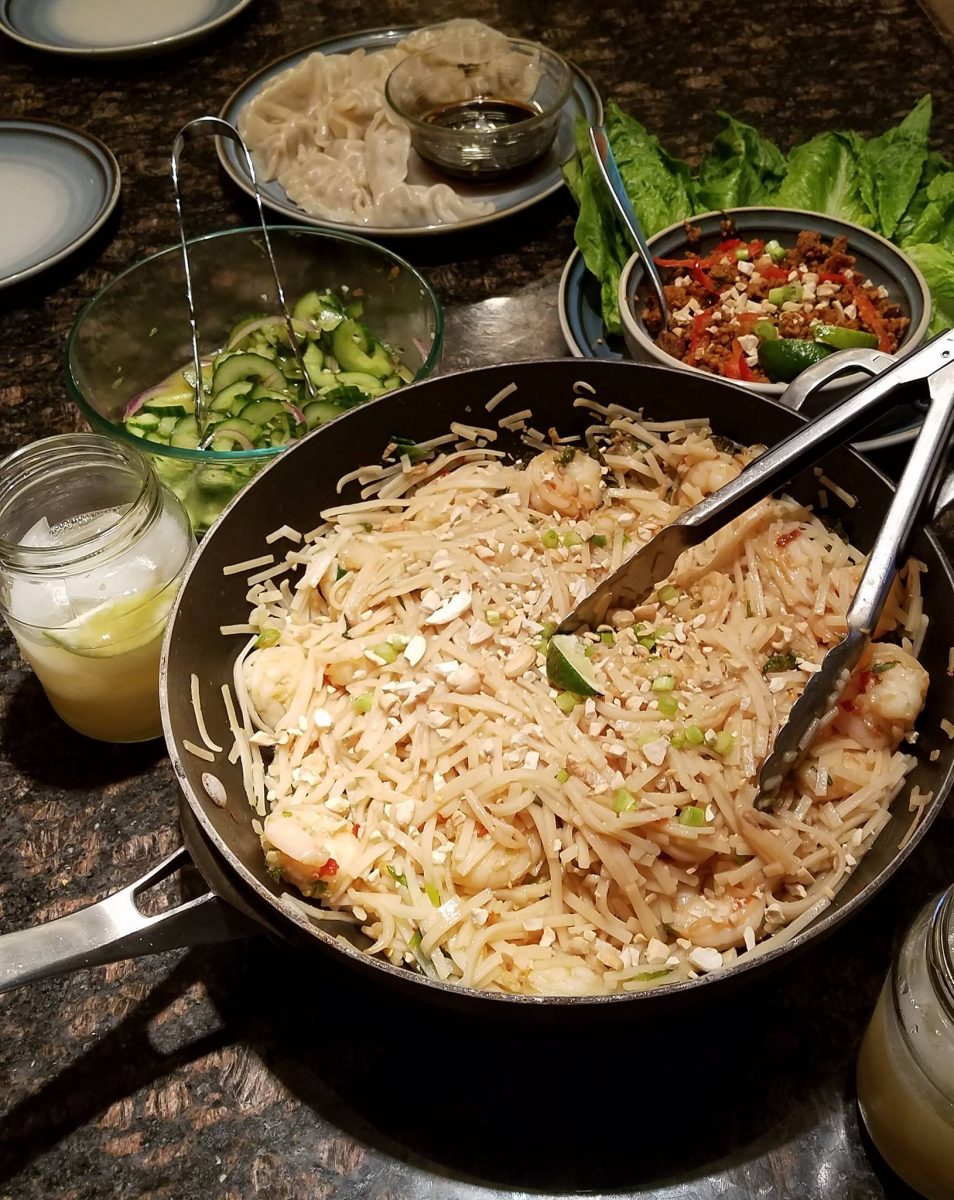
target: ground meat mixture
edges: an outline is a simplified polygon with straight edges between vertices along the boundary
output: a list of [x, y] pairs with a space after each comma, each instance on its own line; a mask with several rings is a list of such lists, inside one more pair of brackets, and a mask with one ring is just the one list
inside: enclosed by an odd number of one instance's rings
[[875, 285], [856, 270], [856, 261], [842, 236], [827, 242], [818, 232], [802, 231], [794, 247], [784, 248], [775, 240], [738, 238], [730, 221], [722, 222], [722, 240], [709, 254], [701, 254], [699, 229], [687, 224], [685, 257], [655, 259], [662, 272], [671, 316], [664, 329], [656, 297], [649, 297], [644, 308], [644, 326], [661, 350], [687, 364], [730, 379], [755, 382], [770, 382], [758, 358], [761, 341], [776, 338], [814, 340], [820, 325], [871, 334], [870, 344], [887, 353], [896, 351], [910, 323], [884, 287]]

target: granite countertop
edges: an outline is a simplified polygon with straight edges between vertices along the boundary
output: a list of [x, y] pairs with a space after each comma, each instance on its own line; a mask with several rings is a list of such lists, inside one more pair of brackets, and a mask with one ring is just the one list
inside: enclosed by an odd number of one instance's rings
[[[149, 956], [34, 984], [0, 998], [0, 1200], [106, 1198], [451, 1200], [546, 1193], [680, 1197], [875, 1198], [906, 1194], [863, 1138], [854, 1101], [853, 1059], [897, 935], [919, 906], [954, 874], [954, 810], [950, 804], [908, 862], [863, 914], [796, 964], [707, 1008], [648, 1025], [631, 1020], [513, 1027], [415, 1007], [265, 937]], [[790, 17], [777, 7], [687, 0], [593, 7], [578, 0], [473, 0], [466, 13], [561, 49], [680, 155], [696, 156], [716, 132], [718, 108], [754, 122], [785, 146], [830, 126], [880, 133], [928, 90], [933, 94], [935, 148], [954, 156], [954, 65], [949, 48], [915, 0], [808, 0]], [[215, 112], [243, 78], [269, 61], [321, 38], [388, 23], [421, 24], [462, 14], [452, 2], [259, 0], [210, 39], [167, 57], [97, 65], [33, 54], [0, 41], [4, 115], [53, 118], [95, 133], [115, 151], [123, 172], [122, 205], [101, 235], [50, 272], [0, 295], [0, 454], [40, 436], [82, 427], [63, 387], [62, 347], [77, 309], [115, 272], [176, 238], [167, 164], [173, 134], [192, 116]], [[60, 725], [5, 631], [0, 638], [0, 929], [5, 932], [69, 913], [131, 882], [178, 844], [177, 788], [161, 743], [125, 748], [91, 743]], [[488, 230], [401, 244], [429, 275], [448, 310], [447, 366], [565, 354], [555, 309], [560, 272], [573, 247], [571, 201], [564, 191]], [[218, 171], [209, 146], [207, 165], [192, 176], [190, 232], [244, 223], [255, 213]]]

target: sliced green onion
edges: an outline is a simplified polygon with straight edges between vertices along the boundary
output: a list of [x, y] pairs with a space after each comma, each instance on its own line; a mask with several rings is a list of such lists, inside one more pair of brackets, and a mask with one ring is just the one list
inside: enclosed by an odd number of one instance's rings
[[540, 536], [540, 541], [544, 548], [551, 549], [558, 547], [560, 540], [560, 535], [556, 529], [551, 528], [543, 532]]
[[495, 610], [487, 610], [484, 615], [486, 623], [491, 626], [496, 626], [500, 624], [501, 617], [499, 612]]
[[659, 696], [656, 702], [657, 709], [663, 717], [671, 718], [677, 715], [679, 710], [677, 699], [671, 694], [664, 694]]
[[701, 728], [698, 725], [692, 724], [686, 728], [686, 740], [689, 745], [701, 745], [705, 740], [705, 736]]
[[606, 536], [602, 534], [593, 534], [588, 540], [591, 545], [597, 547], [602, 548], [606, 546], [608, 540]]
[[742, 247], [737, 247], [734, 252], [737, 261], [748, 261], [750, 258], [750, 252], [748, 248], [744, 246]]
[[660, 675], [655, 677], [652, 683], [651, 690], [656, 693], [665, 692], [670, 692], [674, 689], [675, 683], [675, 678], [671, 675]]
[[637, 639], [639, 644], [651, 652], [655, 649], [656, 642], [656, 638], [655, 634], [649, 634], [647, 635], [639, 636]]
[[778, 329], [771, 320], [763, 319], [756, 322], [753, 328], [753, 332], [762, 340], [775, 340], [778, 336]]
[[897, 660], [891, 661], [882, 661], [874, 664], [871, 669], [874, 674], [878, 675], [882, 674], [890, 669], [899, 665]]
[[281, 634], [278, 629], [271, 628], [267, 628], [262, 630], [256, 639], [255, 644], [255, 648], [266, 648], [275, 644], [279, 641]]
[[387, 664], [392, 664], [397, 660], [399, 653], [398, 649], [388, 642], [383, 642], [375, 645], [371, 649], [371, 653], [382, 659]]
[[786, 257], [786, 251], [775, 238], [766, 243], [764, 250], [769, 255], [773, 262], [777, 263]]
[[670, 744], [676, 749], [683, 749], [686, 743], [686, 730], [675, 730], [670, 736]]
[[402, 886], [407, 887], [407, 879], [405, 874], [397, 871], [397, 869], [391, 864], [387, 864], [387, 870], [394, 880]]
[[556, 699], [557, 705], [565, 715], [571, 714], [576, 706], [583, 702], [582, 698], [571, 692], [560, 692]]
[[577, 546], [583, 544], [584, 540], [581, 534], [574, 530], [570, 530], [563, 535], [563, 545], [568, 548]]
[[558, 783], [565, 784], [570, 778], [568, 771], [560, 767], [556, 773], [556, 779]]
[[666, 976], [672, 972], [672, 968], [660, 968], [662, 969], [638, 973], [633, 978], [634, 981], [643, 982], [649, 982]]
[[336, 568], [335, 580], [336, 582], [348, 574], [347, 570], [339, 565]]
[[713, 750], [719, 755], [724, 757], [730, 753], [734, 746], [735, 742], [735, 738], [732, 733], [723, 730], [718, 733], [713, 744]]
[[792, 282], [769, 290], [768, 296], [769, 302], [777, 306], [780, 306], [787, 302], [801, 302], [803, 295], [803, 289], [801, 284], [796, 282]]
[[671, 584], [667, 584], [657, 591], [658, 600], [663, 603], [669, 603], [676, 600], [680, 596], [680, 592], [678, 588]]
[[420, 930], [417, 930], [412, 936], [408, 944], [410, 950], [415, 951], [420, 948], [423, 939]]
[[432, 883], [425, 883], [424, 888], [425, 893], [433, 906], [436, 907], [440, 907], [441, 901], [438, 889]]
[[790, 653], [785, 653], [775, 654], [768, 657], [762, 667], [762, 673], [765, 674], [773, 672], [795, 670], [798, 665], [798, 661], [795, 655]]
[[681, 809], [678, 818], [679, 822], [685, 826], [696, 827], [704, 826], [706, 822], [705, 810], [699, 806], [689, 805]]
[[355, 711], [359, 713], [367, 713], [371, 709], [373, 701], [373, 693], [369, 691], [361, 694], [353, 698], [352, 702], [352, 706]]
[[601, 643], [607, 646], [611, 646], [615, 645], [616, 638], [614, 633], [611, 631], [605, 630], [600, 632], [599, 636]]
[[587, 645], [584, 649], [584, 656], [588, 658], [593, 658], [595, 653], [596, 647], [593, 645]]
[[615, 790], [611, 808], [618, 814], [633, 810], [637, 806], [638, 802], [636, 798], [629, 790], [624, 787], [620, 787]]

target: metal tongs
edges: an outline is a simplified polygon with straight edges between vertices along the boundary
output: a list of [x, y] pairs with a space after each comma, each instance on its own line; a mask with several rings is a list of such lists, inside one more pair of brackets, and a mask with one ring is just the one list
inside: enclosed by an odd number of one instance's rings
[[277, 297], [297, 365], [300, 370], [310, 400], [318, 399], [313, 384], [305, 366], [279, 275], [265, 219], [260, 189], [252, 157], [244, 140], [236, 128], [228, 122], [214, 116], [204, 116], [192, 120], [180, 129], [173, 143], [170, 165], [182, 252], [191, 331], [194, 373], [195, 419], [200, 431], [205, 431], [206, 399], [203, 383], [202, 362], [199, 347], [199, 334], [193, 292], [192, 273], [183, 216], [179, 177], [180, 158], [186, 143], [204, 135], [224, 137], [237, 143], [243, 153], [248, 174], [253, 187], [264, 244], [275, 284]]
[[[874, 632], [895, 575], [902, 564], [908, 542], [936, 488], [954, 429], [954, 333], [951, 329], [901, 360], [896, 360], [872, 382], [750, 463], [741, 474], [665, 527], [584, 598], [559, 624], [557, 634], [572, 633], [584, 627], [596, 628], [617, 607], [635, 608], [669, 575], [682, 552], [701, 543], [803, 469], [854, 437], [901, 400], [930, 400], [924, 420], [847, 614], [848, 633], [828, 652], [793, 707], [761, 769], [756, 807], [763, 810], [773, 807], [783, 780], [807, 752], [818, 732], [834, 719], [836, 703]], [[851, 351], [833, 356], [827, 374], [810, 367], [818, 384], [859, 363]]]

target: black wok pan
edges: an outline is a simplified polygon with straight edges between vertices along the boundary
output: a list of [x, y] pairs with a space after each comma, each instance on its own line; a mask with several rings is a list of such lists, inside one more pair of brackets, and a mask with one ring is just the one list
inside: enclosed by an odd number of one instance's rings
[[[166, 741], [184, 797], [186, 839], [207, 882], [232, 902], [225, 905], [210, 894], [167, 916], [164, 923], [110, 941], [109, 931], [79, 948], [66, 942], [59, 954], [48, 934], [60, 922], [0, 939], [0, 989], [57, 971], [177, 945], [196, 944], [264, 926], [304, 948], [346, 959], [364, 973], [421, 997], [513, 1012], [639, 1005], [641, 1009], [691, 1000], [759, 974], [805, 950], [847, 920], [882, 888], [926, 833], [954, 782], [954, 744], [940, 729], [940, 720], [954, 712], [954, 680], [947, 673], [949, 648], [954, 644], [954, 574], [934, 536], [923, 528], [911, 550], [929, 567], [923, 581], [924, 607], [931, 620], [921, 656], [933, 679], [919, 725], [918, 762], [907, 783], [933, 795], [911, 837], [912, 815], [901, 793], [889, 822], [828, 909], [791, 940], [729, 970], [648, 991], [588, 997], [502, 996], [437, 982], [364, 953], [364, 935], [337, 922], [318, 923], [280, 902], [284, 888], [269, 876], [242, 783], [241, 768], [219, 756], [214, 768], [182, 749], [183, 739], [198, 741], [189, 690], [191, 673], [199, 676], [210, 737], [223, 746], [232, 744], [222, 706], [212, 700], [227, 681], [242, 639], [222, 637], [219, 626], [247, 620], [246, 574], [223, 576], [222, 567], [263, 553], [266, 535], [285, 523], [302, 530], [315, 527], [321, 508], [359, 498], [356, 483], [337, 495], [336, 482], [343, 474], [378, 459], [394, 433], [421, 441], [445, 433], [452, 419], [488, 426], [509, 412], [531, 407], [536, 428], [557, 427], [563, 435], [580, 430], [592, 417], [574, 406], [574, 382], [584, 380], [596, 389], [599, 400], [643, 409], [654, 420], [707, 416], [715, 432], [738, 442], [774, 444], [802, 424], [804, 419], [775, 401], [727, 383], [665, 368], [603, 361], [563, 359], [484, 368], [427, 380], [351, 412], [283, 454], [238, 495], [204, 539], [184, 582], [167, 632], [162, 667], [162, 706]], [[825, 471], [858, 500], [850, 510], [831, 497], [830, 515], [841, 519], [852, 541], [864, 549], [873, 541], [890, 498], [890, 484], [871, 464], [847, 448], [825, 459]], [[47, 934], [41, 964], [23, 974], [11, 969], [10, 939], [19, 939], [15, 958], [31, 953], [27, 939]], [[809, 470], [791, 482], [790, 493], [809, 505], [817, 500], [817, 478]], [[227, 804], [220, 808], [208, 796], [200, 778], [209, 769], [226, 785]], [[518, 435], [502, 431], [496, 446], [521, 457], [528, 454]], [[485, 401], [513, 381], [519, 389], [488, 417]], [[87, 918], [92, 909], [63, 921]], [[123, 894], [129, 902], [138, 884]]]

